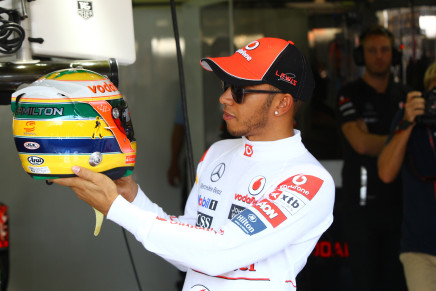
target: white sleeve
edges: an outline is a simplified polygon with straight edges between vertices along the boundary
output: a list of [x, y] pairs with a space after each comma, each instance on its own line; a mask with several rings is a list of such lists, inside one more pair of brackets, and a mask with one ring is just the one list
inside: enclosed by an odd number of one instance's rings
[[135, 205], [141, 209], [149, 212], [156, 213], [158, 216], [163, 217], [170, 219], [170, 216], [164, 212], [162, 208], [156, 204], [151, 201], [145, 194], [142, 190], [140, 186], [138, 184], [138, 192], [135, 198], [132, 202], [133, 205]]
[[[196, 209], [193, 207], [196, 203], [191, 201], [196, 199], [196, 195], [189, 195], [185, 208], [185, 212], [183, 216], [176, 217], [168, 214], [158, 205], [152, 202], [146, 195], [142, 190], [138, 184], [138, 192], [135, 198], [131, 203], [136, 206], [145, 211], [153, 213], [162, 218], [178, 221], [186, 223], [195, 223], [196, 219]], [[192, 193], [196, 191], [196, 187], [194, 186], [191, 192]]]
[[333, 222], [334, 184], [330, 176], [324, 176], [322, 186], [316, 191], [316, 196], [308, 197], [284, 188], [282, 183], [273, 191], [257, 204], [246, 209], [225, 224], [219, 229], [206, 229], [164, 217], [160, 217], [157, 213], [142, 210], [119, 196], [111, 206], [107, 218], [127, 229], [143, 244], [146, 249], [177, 265], [183, 265], [212, 276], [216, 276], [263, 259], [293, 244], [304, 242], [319, 237]]

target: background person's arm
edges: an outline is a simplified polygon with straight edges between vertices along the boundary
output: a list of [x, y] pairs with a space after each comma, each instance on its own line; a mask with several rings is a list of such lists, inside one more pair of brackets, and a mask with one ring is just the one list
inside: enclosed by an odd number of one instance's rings
[[362, 155], [377, 156], [381, 151], [387, 139], [387, 135], [381, 135], [369, 133], [366, 124], [363, 120], [359, 119], [355, 121], [350, 121], [345, 123], [340, 127], [345, 137], [352, 147], [357, 153]]
[[381, 180], [386, 183], [392, 182], [397, 176], [403, 163], [406, 151], [407, 144], [413, 129], [416, 116], [424, 114], [425, 106], [425, 100], [421, 97], [421, 92], [413, 91], [408, 94], [405, 106], [403, 119], [404, 121], [413, 122], [413, 124], [406, 129], [402, 130], [396, 130], [392, 137], [385, 146], [378, 158], [378, 173]]

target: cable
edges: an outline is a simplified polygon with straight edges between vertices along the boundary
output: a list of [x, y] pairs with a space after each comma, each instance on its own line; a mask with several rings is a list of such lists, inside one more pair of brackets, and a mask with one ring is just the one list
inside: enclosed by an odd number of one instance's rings
[[[0, 53], [7, 54], [12, 54], [17, 52], [21, 47], [25, 37], [25, 32], [23, 28], [18, 24], [18, 15], [17, 11], [0, 8]], [[7, 15], [7, 20], [1, 15]]]
[[[192, 147], [191, 137], [187, 111], [187, 107], [184, 78], [182, 58], [181, 54], [179, 36], [175, 6], [174, 0], [170, 0], [171, 4], [171, 10], [172, 18], [174, 33], [176, 44], [177, 55], [179, 74], [179, 79], [181, 95], [183, 111], [184, 124], [186, 140], [187, 147], [188, 163], [188, 167], [190, 175], [191, 180], [190, 182], [192, 187], [195, 180], [193, 160]], [[131, 251], [128, 242], [125, 229], [123, 227], [122, 229], [125, 241], [134, 273], [138, 286], [139, 290], [142, 291], [142, 289], [136, 269]]]
[[186, 98], [184, 77], [182, 55], [181, 55], [179, 35], [178, 29], [176, 12], [174, 0], [170, 0], [171, 4], [171, 10], [173, 26], [175, 40], [176, 44], [177, 58], [178, 62], [179, 76], [180, 87], [183, 110], [184, 123], [186, 140], [187, 148], [188, 164], [188, 168], [190, 176], [190, 183], [189, 188], [191, 188], [194, 183], [195, 179], [193, 158], [191, 137], [187, 111], [187, 105]]
[[[3, 21], [5, 20], [0, 20], [1, 25], [0, 28], [0, 52], [4, 54], [12, 54], [17, 52], [21, 47], [24, 40], [24, 31], [21, 26], [14, 23]], [[10, 37], [14, 32], [18, 36], [10, 38]]]
[[125, 243], [127, 248], [131, 263], [134, 273], [137, 283], [139, 290], [142, 291], [142, 289], [139, 278], [134, 262], [132, 254], [128, 241], [126, 233], [126, 231], [123, 227], [122, 229], [123, 234], [125, 241]]

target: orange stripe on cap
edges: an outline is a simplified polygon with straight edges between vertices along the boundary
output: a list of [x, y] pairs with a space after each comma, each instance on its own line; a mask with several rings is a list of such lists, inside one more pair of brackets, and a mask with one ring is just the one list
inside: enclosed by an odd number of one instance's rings
[[211, 70], [210, 66], [206, 63], [206, 60], [212, 61], [222, 70], [233, 77], [245, 80], [261, 81], [265, 75], [281, 53], [289, 44], [293, 45], [293, 42], [274, 38], [263, 38], [252, 42], [237, 51], [231, 56], [227, 57], [207, 58], [202, 59], [201, 64], [203, 68], [210, 71]]

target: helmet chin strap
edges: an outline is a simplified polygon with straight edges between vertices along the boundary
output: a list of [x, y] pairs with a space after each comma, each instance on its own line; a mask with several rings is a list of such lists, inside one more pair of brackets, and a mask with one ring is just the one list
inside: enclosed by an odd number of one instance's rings
[[99, 211], [94, 208], [93, 208], [95, 212], [96, 220], [94, 232], [94, 236], [98, 236], [101, 229], [101, 228], [103, 221], [104, 215]]

